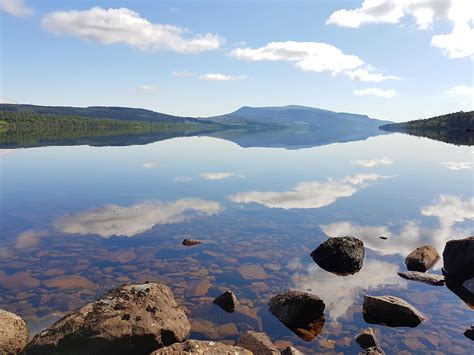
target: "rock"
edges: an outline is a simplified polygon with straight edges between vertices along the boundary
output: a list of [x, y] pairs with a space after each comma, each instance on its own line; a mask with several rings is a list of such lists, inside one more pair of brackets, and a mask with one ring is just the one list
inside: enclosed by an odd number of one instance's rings
[[50, 279], [45, 280], [44, 283], [47, 287], [51, 288], [70, 289], [85, 289], [92, 288], [95, 286], [93, 282], [86, 278], [82, 276], [74, 275], [70, 275], [68, 276], [61, 276]]
[[355, 340], [359, 345], [362, 349], [367, 349], [373, 347], [379, 348], [378, 347], [378, 342], [377, 342], [374, 329], [369, 327], [364, 330], [359, 334], [355, 337]]
[[462, 285], [465, 289], [474, 294], [474, 278], [473, 278], [466, 280]]
[[441, 286], [445, 285], [445, 279], [443, 275], [430, 274], [416, 271], [410, 271], [406, 272], [398, 272], [398, 275], [403, 278], [409, 280], [426, 283], [432, 285], [437, 286]]
[[451, 240], [446, 243], [443, 253], [443, 272], [446, 277], [461, 282], [474, 277], [474, 237], [472, 236], [467, 238], [458, 240]]
[[470, 339], [474, 341], [474, 326], [471, 326], [471, 328], [466, 330], [464, 333], [465, 336]]
[[292, 346], [289, 346], [282, 351], [281, 350], [281, 355], [305, 355], [302, 352]]
[[356, 273], [362, 268], [365, 251], [363, 242], [355, 237], [345, 236], [347, 237], [330, 238], [324, 242], [310, 254], [311, 256], [316, 263], [324, 270], [340, 275], [348, 275]]
[[257, 279], [266, 279], [269, 277], [268, 275], [262, 267], [257, 265], [243, 265], [238, 268], [239, 273], [240, 273], [243, 278], [248, 280]]
[[104, 353], [117, 354], [148, 354], [153, 350], [185, 340], [189, 334], [190, 325], [184, 312], [175, 302], [172, 292], [167, 286], [157, 283], [148, 283], [144, 284], [125, 285], [110, 291], [101, 298], [71, 313], [34, 337], [27, 347], [25, 354], [49, 354], [53, 353], [96, 354]]
[[184, 239], [182, 243], [185, 246], [192, 246], [202, 244], [203, 242], [198, 240], [190, 239]]
[[27, 344], [29, 339], [29, 330], [26, 324], [23, 319], [16, 315], [7, 311], [0, 309], [0, 354], [16, 354], [20, 353]]
[[225, 311], [229, 313], [233, 313], [238, 302], [236, 297], [232, 291], [226, 291], [216, 298], [213, 302], [213, 303], [217, 305]]
[[243, 348], [239, 347], [211, 341], [188, 340], [183, 343], [176, 343], [168, 347], [162, 348], [153, 352], [151, 355], [221, 355], [252, 355], [252, 352]]
[[360, 352], [359, 351], [359, 355], [385, 355], [385, 353], [382, 349], [375, 347], [371, 347], [366, 349], [365, 349]]
[[290, 290], [272, 297], [268, 303], [268, 307], [269, 311], [291, 330], [304, 339], [308, 341], [312, 339], [321, 332], [324, 324], [324, 313], [325, 305], [322, 299], [316, 295], [294, 290]]
[[439, 254], [434, 247], [430, 246], [423, 246], [416, 249], [408, 255], [405, 259], [405, 264], [408, 270], [413, 271], [425, 272], [433, 267], [440, 258]]
[[237, 345], [250, 351], [255, 354], [264, 355], [279, 355], [280, 353], [276, 347], [271, 341], [265, 333], [261, 333], [252, 331], [246, 331], [240, 338]]
[[363, 317], [366, 322], [379, 324], [396, 327], [400, 326], [415, 327], [424, 321], [425, 317], [414, 307], [405, 301], [397, 297], [391, 296], [365, 296], [363, 306]]
[[462, 300], [466, 305], [472, 309], [474, 309], [474, 294], [470, 289], [465, 287], [465, 285], [470, 286], [470, 283], [466, 284], [466, 283], [462, 284], [458, 282], [455, 279], [454, 281], [448, 277], [447, 279], [446, 277], [446, 284], [447, 288]]

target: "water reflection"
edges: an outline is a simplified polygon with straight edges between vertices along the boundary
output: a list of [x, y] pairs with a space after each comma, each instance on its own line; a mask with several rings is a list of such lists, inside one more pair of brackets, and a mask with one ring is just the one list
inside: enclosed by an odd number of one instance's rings
[[463, 170], [472, 170], [474, 166], [474, 163], [472, 162], [463, 161], [461, 162], [460, 162], [449, 161], [440, 163], [448, 169], [456, 171]]
[[75, 215], [64, 217], [54, 223], [55, 229], [61, 232], [69, 234], [78, 234], [82, 235], [95, 234], [104, 238], [108, 238], [114, 236], [124, 236], [131, 237], [151, 229], [158, 224], [168, 224], [186, 221], [196, 215], [200, 214], [210, 216], [219, 213], [221, 209], [220, 203], [216, 202], [204, 200], [197, 198], [189, 198], [187, 199], [181, 199], [171, 202], [145, 202], [126, 207], [115, 205], [109, 205], [91, 210]]
[[213, 181], [214, 180], [221, 180], [230, 178], [234, 177], [238, 177], [242, 178], [245, 177], [244, 175], [231, 172], [209, 172], [207, 173], [201, 173], [200, 176], [202, 179], [207, 180]]
[[24, 231], [18, 234], [15, 245], [16, 249], [30, 248], [35, 246], [39, 244], [39, 239], [48, 235], [48, 231], [41, 231], [27, 230], [29, 231]]
[[383, 178], [390, 178], [391, 176], [378, 175], [372, 172], [367, 174], [357, 174], [349, 176], [339, 180], [330, 179], [326, 182], [302, 182], [296, 185], [292, 190], [280, 192], [268, 191], [258, 191], [244, 192], [229, 196], [228, 198], [235, 203], [257, 203], [269, 208], [274, 208], [291, 209], [296, 208], [301, 209], [318, 208], [330, 205], [337, 201], [341, 197], [349, 197], [361, 189], [367, 187], [366, 182], [372, 181], [376, 181]]
[[380, 159], [360, 160], [356, 160], [351, 162], [351, 165], [369, 168], [380, 166], [386, 166], [391, 165], [394, 163], [392, 159], [385, 157]]

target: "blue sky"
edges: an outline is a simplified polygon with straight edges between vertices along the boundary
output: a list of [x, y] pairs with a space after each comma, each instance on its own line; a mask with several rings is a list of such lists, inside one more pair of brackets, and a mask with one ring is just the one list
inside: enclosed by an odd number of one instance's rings
[[176, 115], [207, 116], [231, 112], [242, 106], [271, 106], [297, 104], [368, 115], [372, 117], [402, 121], [473, 108], [474, 0], [378, 0], [268, 1], [264, 0], [218, 1], [118, 1], [0, 0], [1, 42], [0, 100], [43, 105], [89, 106], [93, 105], [141, 107]]

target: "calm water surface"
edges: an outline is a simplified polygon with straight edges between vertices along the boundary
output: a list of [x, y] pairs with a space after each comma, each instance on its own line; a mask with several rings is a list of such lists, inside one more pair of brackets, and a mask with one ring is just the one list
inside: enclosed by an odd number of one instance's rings
[[[413, 353], [472, 353], [473, 345], [462, 333], [474, 323], [473, 310], [446, 287], [438, 287], [402, 280], [396, 273], [405, 270], [403, 261], [408, 252], [421, 245], [434, 245], [441, 255], [446, 240], [472, 235], [474, 228], [472, 149], [394, 133], [361, 141], [294, 150], [278, 148], [242, 148], [232, 142], [208, 137], [177, 138], [142, 146], [116, 147], [50, 147], [1, 151], [0, 307], [23, 316], [35, 333], [72, 310], [99, 296], [109, 289], [130, 282], [158, 281], [169, 285], [191, 319], [194, 338], [233, 341], [246, 329], [264, 330], [279, 347], [291, 342], [307, 353], [353, 353], [359, 350], [351, 340], [366, 324], [361, 315], [363, 296], [388, 294], [400, 297], [415, 305], [428, 319], [417, 328], [396, 328], [374, 325], [383, 337], [382, 346], [387, 353], [397, 353], [404, 350]], [[269, 298], [290, 287], [319, 294], [326, 302], [325, 323], [321, 334], [310, 341], [301, 339], [267, 312], [266, 305]], [[318, 268], [309, 255], [327, 236], [355, 235], [364, 241], [367, 253], [362, 271], [352, 276], [337, 276]], [[213, 298], [228, 289], [234, 290], [241, 303], [236, 313], [227, 314], [212, 304]], [[201, 239], [203, 244], [191, 248], [180, 245], [184, 238]], [[441, 261], [432, 272], [440, 274]]]

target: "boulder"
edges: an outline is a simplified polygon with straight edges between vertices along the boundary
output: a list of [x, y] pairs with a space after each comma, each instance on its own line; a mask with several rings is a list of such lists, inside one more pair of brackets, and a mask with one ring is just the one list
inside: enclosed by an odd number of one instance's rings
[[235, 308], [238, 303], [237, 299], [233, 292], [231, 291], [226, 291], [216, 298], [213, 302], [213, 303], [217, 305], [225, 311], [229, 313], [230, 313], [234, 312]]
[[466, 330], [464, 333], [465, 336], [470, 339], [474, 341], [474, 326], [471, 326], [471, 328]]
[[281, 350], [281, 355], [305, 355], [302, 352], [292, 346], [287, 346], [282, 352]]
[[0, 354], [16, 354], [20, 353], [27, 344], [29, 339], [29, 330], [24, 320], [15, 314], [0, 309]]
[[375, 330], [374, 329], [369, 327], [365, 329], [359, 334], [355, 337], [355, 340], [363, 350], [369, 348], [374, 347], [378, 348], [378, 342], [376, 338]]
[[439, 275], [426, 273], [415, 271], [410, 271], [406, 272], [398, 272], [398, 275], [403, 278], [409, 280], [420, 282], [436, 286], [441, 286], [445, 285], [445, 279], [443, 275]]
[[185, 246], [192, 246], [197, 245], [203, 243], [202, 241], [190, 239], [184, 239], [182, 243]]
[[447, 288], [463, 301], [466, 305], [472, 309], [474, 309], [474, 294], [471, 290], [471, 286], [472, 286], [470, 282], [461, 284], [461, 283], [451, 279], [449, 278], [450, 277], [446, 278], [446, 284]]
[[294, 290], [290, 290], [272, 297], [268, 303], [268, 307], [269, 311], [291, 330], [305, 340], [309, 341], [319, 334], [322, 330], [324, 323], [324, 313], [325, 305], [322, 299], [316, 295]]
[[433, 267], [440, 258], [439, 254], [434, 247], [430, 246], [423, 246], [416, 249], [409, 254], [405, 259], [405, 264], [408, 270], [413, 271], [425, 272]]
[[311, 256], [316, 263], [324, 270], [340, 275], [348, 275], [356, 273], [362, 268], [365, 255], [364, 243], [355, 237], [347, 236], [345, 237], [329, 238], [311, 253]]
[[385, 353], [382, 349], [375, 347], [371, 347], [366, 349], [365, 349], [360, 352], [359, 351], [359, 355], [385, 355]]
[[186, 340], [190, 330], [190, 325], [184, 312], [176, 303], [171, 290], [167, 286], [157, 283], [146, 283], [144, 284], [124, 285], [108, 292], [101, 298], [71, 313], [34, 337], [25, 350], [26, 354], [42, 354], [63, 353], [86, 354], [148, 354], [156, 349]]
[[189, 340], [182, 343], [176, 343], [168, 347], [162, 348], [155, 351], [150, 355], [217, 355], [219, 354], [226, 355], [230, 354], [235, 355], [252, 355], [252, 352], [246, 349], [239, 347], [211, 341]]
[[457, 280], [461, 283], [466, 280], [474, 277], [474, 237], [472, 236], [467, 238], [458, 240], [451, 240], [446, 243], [443, 253], [443, 272], [448, 279]]
[[255, 354], [264, 355], [280, 355], [279, 351], [276, 347], [271, 341], [265, 333], [261, 333], [253, 331], [246, 331], [240, 338], [237, 345], [250, 351]]
[[363, 306], [363, 317], [366, 322], [379, 324], [396, 327], [401, 326], [412, 327], [416, 327], [426, 319], [416, 308], [405, 301], [397, 297], [384, 295], [386, 296], [365, 296]]

